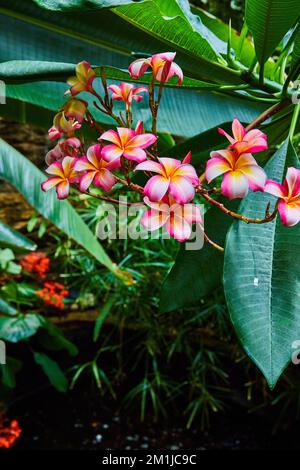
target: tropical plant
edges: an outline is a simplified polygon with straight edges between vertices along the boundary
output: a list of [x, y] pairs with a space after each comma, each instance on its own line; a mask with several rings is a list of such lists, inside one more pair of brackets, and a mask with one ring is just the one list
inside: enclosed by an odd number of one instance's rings
[[[205, 240], [204, 247], [193, 252], [181, 247], [174, 265], [162, 288], [161, 309], [166, 313], [210, 293], [219, 286], [223, 276], [226, 299], [232, 321], [245, 350], [263, 372], [272, 389], [291, 359], [294, 341], [300, 333], [300, 317], [298, 309], [299, 190], [300, 171], [296, 150], [299, 139], [297, 80], [300, 70], [299, 43], [299, 16], [297, 0], [247, 0], [244, 25], [241, 34], [183, 0], [110, 1], [72, 1], [38, 0], [28, 3], [12, 0], [8, 6], [0, 1], [0, 18], [7, 28], [14, 24], [11, 47], [1, 52], [0, 77], [6, 84], [7, 106], [1, 106], [2, 115], [50, 124], [50, 111], [59, 110], [49, 131], [50, 139], [65, 137], [47, 156], [48, 172], [53, 176], [42, 184], [45, 191], [56, 185], [59, 198], [67, 197], [71, 183], [88, 197], [115, 203], [108, 191], [134, 192], [128, 205], [139, 205], [143, 194], [149, 207], [142, 220], [147, 229], [166, 225], [169, 234], [181, 242], [190, 237], [192, 221], [198, 223]], [[58, 225], [92, 253], [98, 252], [97, 259], [119, 276], [125, 278], [79, 224], [75, 211], [71, 207], [67, 231], [62, 216], [66, 201], [54, 202], [54, 193], [39, 193], [38, 185], [43, 177], [39, 174], [30, 190], [31, 203], [47, 218], [56, 220]], [[14, 160], [0, 159], [1, 175], [9, 179], [27, 197], [26, 180], [15, 176], [15, 168], [21, 167], [19, 154]], [[27, 47], [21, 38], [29, 37], [34, 47]], [[62, 96], [68, 89], [73, 97], [64, 102]], [[15, 152], [3, 142], [3, 152]], [[203, 204], [202, 212], [190, 202]], [[28, 175], [39, 171], [29, 166]], [[118, 131], [110, 129], [115, 121]], [[91, 146], [99, 137], [101, 144]], [[149, 102], [144, 98], [148, 88]], [[262, 152], [256, 159], [251, 154]], [[68, 78], [69, 88], [62, 82]], [[232, 121], [232, 136], [228, 125]]]

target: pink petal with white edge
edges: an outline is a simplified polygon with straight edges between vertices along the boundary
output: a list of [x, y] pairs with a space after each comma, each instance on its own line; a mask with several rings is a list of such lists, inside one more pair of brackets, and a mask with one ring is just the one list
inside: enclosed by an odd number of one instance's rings
[[91, 164], [97, 168], [98, 168], [99, 164], [99, 160], [100, 161], [102, 156], [101, 153], [102, 146], [99, 143], [88, 148], [87, 153], [87, 158], [90, 162]]
[[285, 225], [290, 227], [296, 225], [300, 220], [300, 205], [296, 204], [287, 204], [284, 200], [280, 200], [279, 204], [278, 205], [278, 209], [282, 223]]
[[158, 211], [151, 209], [150, 209], [145, 212], [144, 213], [140, 221], [143, 226], [146, 230], [153, 231], [158, 229], [162, 227], [166, 222], [168, 218], [168, 214]]
[[176, 52], [166, 52], [162, 53], [155, 54], [152, 56], [152, 60], [161, 59], [163, 60], [172, 62], [175, 58], [176, 54]]
[[134, 170], [135, 171], [141, 170], [142, 171], [147, 171], [156, 173], [163, 174], [162, 166], [157, 162], [156, 162], [148, 160], [146, 161], [141, 163], [136, 166]]
[[164, 196], [167, 192], [169, 187], [169, 181], [161, 175], [157, 175], [150, 178], [144, 188], [144, 194], [152, 201], [160, 201]]
[[258, 166], [256, 159], [249, 153], [244, 153], [240, 155], [236, 162], [236, 163], [235, 167], [238, 169], [242, 169], [242, 167], [251, 165], [255, 165]]
[[57, 176], [61, 178], [64, 178], [64, 173], [62, 168], [62, 164], [59, 162], [54, 162], [47, 168], [46, 168], [45, 172], [49, 174]]
[[289, 167], [287, 170], [286, 176], [286, 180], [288, 187], [289, 191], [289, 195], [291, 195], [294, 197], [298, 196], [300, 193], [300, 170], [297, 169], [293, 167]]
[[266, 180], [266, 175], [263, 169], [256, 164], [255, 165], [251, 165], [245, 166], [239, 169], [247, 178], [249, 183], [249, 186], [252, 191], [263, 191], [265, 186]]
[[230, 199], [241, 198], [245, 197], [248, 193], [249, 184], [247, 177], [238, 171], [232, 171], [225, 174], [221, 186], [221, 190], [222, 194]]
[[176, 176], [171, 179], [169, 187], [169, 191], [177, 203], [182, 204], [189, 202], [193, 199], [195, 194], [195, 190], [191, 182], [184, 177], [178, 176]]
[[227, 161], [231, 168], [233, 168], [237, 160], [237, 158], [236, 154], [232, 151], [228, 149], [221, 149], [223, 150], [213, 151], [210, 153], [210, 157], [211, 159], [216, 158], [222, 158], [226, 161]]
[[163, 200], [158, 202], [151, 201], [146, 195], [143, 199], [144, 203], [152, 209], [155, 210], [162, 212], [166, 213], [164, 214], [169, 214], [170, 210], [170, 205]]
[[102, 157], [108, 162], [110, 162], [121, 157], [123, 153], [123, 150], [119, 147], [117, 145], [111, 144], [112, 145], [107, 145], [103, 147], [102, 152]]
[[246, 131], [244, 127], [239, 121], [237, 118], [234, 118], [232, 125], [232, 130], [233, 136], [236, 141], [242, 141], [246, 133]]
[[231, 144], [233, 144], [235, 141], [235, 139], [231, 136], [224, 130], [222, 128], [218, 128], [218, 130], [219, 134], [223, 135], [228, 139]]
[[118, 146], [120, 146], [120, 140], [119, 135], [116, 131], [112, 130], [109, 130], [105, 132], [97, 139], [100, 141], [105, 140], [109, 142], [111, 142], [117, 145]]
[[190, 224], [181, 217], [179, 217], [175, 215], [175, 216], [171, 217], [167, 220], [166, 227], [167, 232], [169, 233], [171, 237], [175, 238], [178, 242], [183, 242], [189, 239], [191, 234], [191, 228]]
[[131, 76], [132, 77], [136, 79], [137, 79], [146, 72], [150, 65], [146, 61], [146, 59], [137, 59], [137, 60], [131, 63], [128, 69]]
[[148, 147], [154, 143], [157, 139], [157, 138], [154, 134], [148, 133], [144, 133], [146, 134], [140, 134], [136, 135], [132, 138], [130, 140], [127, 144], [131, 147], [138, 147], [143, 149]]
[[120, 158], [115, 158], [109, 162], [103, 161], [102, 166], [108, 170], [110, 171], [114, 170], [118, 168], [120, 168], [121, 164]]
[[174, 173], [174, 177], [175, 177], [179, 176], [184, 177], [190, 181], [193, 185], [198, 185], [199, 181], [199, 179], [195, 169], [192, 165], [188, 164], [182, 164], [181, 166], [176, 169]]
[[147, 157], [147, 156], [144, 150], [143, 149], [134, 147], [135, 148], [130, 147], [126, 147], [126, 148], [123, 152], [123, 156], [129, 160], [135, 161], [139, 163], [145, 161]]
[[196, 223], [203, 223], [203, 219], [200, 208], [195, 204], [185, 204], [183, 208], [183, 214], [182, 214], [184, 218], [189, 224]]
[[112, 173], [106, 169], [103, 169], [97, 173], [96, 174], [94, 180], [94, 184], [99, 187], [103, 188], [106, 191], [110, 191], [111, 189], [114, 185], [116, 181]]
[[53, 177], [54, 178], [50, 178], [42, 183], [41, 185], [41, 189], [46, 192], [47, 191], [51, 189], [62, 181], [61, 178]]
[[275, 196], [276, 197], [280, 198], [284, 198], [288, 196], [287, 192], [283, 186], [279, 183], [272, 180], [267, 180], [264, 188], [264, 192], [268, 193]]
[[74, 170], [77, 171], [91, 171], [95, 170], [94, 166], [91, 164], [87, 158], [88, 157], [81, 157], [79, 158], [78, 158], [74, 165]]
[[70, 186], [68, 181], [62, 181], [64, 182], [59, 183], [56, 188], [56, 191], [58, 199], [64, 199], [68, 197], [69, 193], [69, 188]]
[[166, 80], [167, 81], [172, 77], [175, 75], [179, 78], [178, 79], [177, 85], [179, 86], [182, 84], [183, 78], [183, 74], [182, 70], [178, 64], [174, 63], [172, 63]]
[[88, 171], [87, 173], [80, 178], [79, 189], [82, 192], [86, 192], [90, 185], [91, 185], [96, 174], [96, 171]]
[[231, 167], [228, 163], [227, 161], [222, 158], [217, 158], [217, 157], [211, 159], [207, 161], [206, 166], [205, 175], [208, 182], [209, 183], [214, 179], [219, 176], [229, 171], [231, 171]]

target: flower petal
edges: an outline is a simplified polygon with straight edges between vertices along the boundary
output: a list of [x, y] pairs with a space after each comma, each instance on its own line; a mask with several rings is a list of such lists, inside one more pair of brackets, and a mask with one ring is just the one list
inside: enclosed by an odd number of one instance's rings
[[293, 226], [297, 224], [300, 220], [300, 205], [291, 203], [291, 204], [286, 203], [284, 200], [280, 200], [278, 207], [278, 209], [282, 223], [287, 226]]
[[272, 180], [267, 180], [264, 188], [264, 192], [266, 192], [275, 196], [276, 197], [280, 198], [284, 198], [288, 196], [287, 192], [283, 186], [279, 183]]
[[64, 179], [64, 174], [61, 162], [55, 161], [57, 162], [52, 163], [48, 168], [46, 168], [45, 172], [49, 174], [57, 176]]
[[196, 223], [203, 223], [203, 219], [201, 211], [199, 206], [195, 204], [185, 204], [183, 207], [183, 214], [182, 214], [184, 218], [189, 224]]
[[161, 165], [157, 162], [148, 160], [139, 164], [135, 167], [134, 171], [140, 170], [143, 171], [147, 171], [156, 173], [163, 174], [163, 171]]
[[133, 144], [131, 142], [132, 140], [135, 136], [135, 131], [131, 129], [118, 127], [117, 130], [119, 135], [120, 143], [121, 141], [121, 146], [126, 146], [127, 144], [131, 146], [133, 146]]
[[141, 219], [141, 223], [146, 230], [153, 231], [158, 229], [164, 225], [166, 223], [168, 216], [166, 213], [152, 209], [150, 209], [145, 212], [144, 213]]
[[170, 194], [172, 195], [176, 202], [180, 204], [184, 204], [192, 200], [195, 194], [195, 190], [192, 184], [189, 180], [184, 177], [180, 176], [173, 176], [170, 182], [169, 189]]
[[289, 192], [289, 196], [295, 197], [299, 195], [300, 193], [300, 170], [297, 169], [293, 167], [289, 167], [287, 170], [286, 176], [286, 180]]
[[131, 76], [131, 77], [136, 79], [140, 78], [140, 76], [144, 74], [150, 65], [147, 61], [146, 63], [146, 59], [138, 59], [133, 62], [130, 65], [128, 69]]
[[130, 140], [128, 143], [128, 146], [133, 147], [138, 147], [143, 149], [148, 147], [154, 143], [157, 139], [157, 138], [158, 137], [153, 134], [149, 133], [144, 133], [146, 134], [140, 134], [136, 135], [132, 138]]
[[238, 170], [241, 172], [247, 177], [249, 184], [250, 189], [253, 191], [263, 191], [265, 186], [266, 180], [266, 175], [263, 169], [256, 164], [252, 165], [244, 166]]
[[183, 242], [190, 238], [191, 232], [191, 227], [189, 223], [183, 218], [176, 215], [172, 215], [174, 216], [168, 218], [166, 225], [166, 229], [169, 234], [178, 241]]
[[161, 158], [158, 158], [159, 163], [162, 165], [165, 171], [166, 176], [168, 176], [172, 175], [177, 168], [181, 166], [181, 161], [177, 159], [165, 157]]
[[114, 144], [110, 144], [112, 145], [107, 145], [103, 147], [102, 152], [102, 156], [106, 161], [110, 162], [113, 160], [118, 159], [122, 156], [123, 152], [123, 151], [121, 148]]
[[242, 198], [246, 196], [248, 192], [249, 185], [247, 177], [238, 171], [232, 171], [225, 174], [221, 186], [221, 190], [222, 194], [230, 199], [238, 198]]
[[80, 191], [83, 192], [87, 191], [87, 190], [92, 183], [94, 178], [96, 174], [96, 171], [88, 171], [87, 173], [83, 175], [80, 179], [79, 188]]
[[74, 165], [76, 161], [76, 158], [67, 156], [62, 160], [62, 166], [64, 173], [65, 177], [67, 177], [68, 178], [70, 174], [73, 169]]
[[103, 188], [106, 191], [110, 191], [114, 185], [116, 181], [114, 175], [108, 170], [104, 168], [100, 171], [96, 173], [94, 180], [94, 184], [99, 187]]
[[135, 161], [139, 163], [144, 161], [147, 157], [145, 152], [144, 150], [140, 148], [126, 147], [124, 151], [123, 152], [123, 156], [129, 160]]
[[70, 186], [68, 181], [62, 181], [64, 182], [59, 183], [56, 188], [56, 191], [58, 199], [64, 199], [68, 197], [69, 193], [69, 188]]
[[188, 164], [182, 164], [176, 169], [174, 173], [174, 177], [175, 177], [179, 176], [184, 177], [189, 180], [192, 184], [197, 185], [199, 184], [199, 179], [195, 169], [192, 165]]
[[93, 166], [87, 158], [88, 157], [81, 157], [77, 159], [74, 165], [74, 170], [77, 171], [91, 171], [95, 170], [94, 166]]
[[235, 141], [242, 141], [246, 133], [246, 131], [244, 127], [239, 121], [237, 118], [234, 118], [232, 125], [232, 131]]
[[109, 130], [105, 132], [97, 139], [100, 141], [105, 140], [113, 143], [120, 147], [121, 145], [119, 135], [116, 131], [112, 130]]
[[205, 175], [208, 182], [209, 183], [214, 179], [219, 176], [231, 170], [231, 167], [225, 159], [217, 157], [215, 157], [207, 161], [206, 166]]
[[169, 187], [169, 180], [160, 175], [157, 175], [150, 178], [144, 188], [144, 194], [149, 197], [150, 200], [155, 201], [160, 201], [167, 192]]
[[47, 191], [51, 189], [62, 181], [61, 178], [53, 177], [45, 181], [41, 184], [41, 189], [46, 192]]

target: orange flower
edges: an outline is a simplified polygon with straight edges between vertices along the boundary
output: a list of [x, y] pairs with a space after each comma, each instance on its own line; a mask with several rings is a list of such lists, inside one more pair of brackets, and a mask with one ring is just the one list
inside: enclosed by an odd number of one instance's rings
[[64, 309], [64, 299], [69, 296], [69, 291], [65, 289], [65, 285], [52, 281], [43, 283], [43, 289], [36, 291], [36, 295], [42, 299], [44, 303], [49, 305], [60, 309]]
[[0, 448], [4, 448], [8, 449], [8, 448], [12, 447], [16, 440], [19, 438], [22, 431], [19, 425], [17, 420], [12, 420], [8, 426], [5, 426], [4, 423], [0, 423]]
[[40, 279], [44, 279], [46, 277], [46, 273], [49, 271], [50, 267], [50, 260], [45, 253], [41, 252], [35, 252], [24, 256], [21, 260], [20, 263], [24, 270], [28, 272], [33, 272], [37, 273], [37, 274]]

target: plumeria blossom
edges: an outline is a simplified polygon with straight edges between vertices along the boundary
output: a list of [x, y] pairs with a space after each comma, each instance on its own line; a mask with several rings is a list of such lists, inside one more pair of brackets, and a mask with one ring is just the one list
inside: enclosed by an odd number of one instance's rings
[[45, 160], [47, 165], [50, 165], [56, 161], [62, 161], [65, 156], [78, 157], [78, 152], [81, 146], [81, 143], [79, 139], [75, 137], [72, 137], [67, 139], [61, 139], [54, 148], [49, 151], [46, 155]]
[[87, 61], [82, 61], [76, 65], [75, 73], [76, 71], [76, 76], [70, 77], [67, 81], [67, 83], [72, 86], [65, 93], [65, 95], [70, 93], [74, 96], [83, 91], [92, 92], [94, 91], [92, 86], [93, 82], [96, 77], [96, 73], [95, 72]]
[[293, 226], [300, 222], [300, 170], [293, 167], [289, 167], [287, 171], [286, 178], [281, 186], [281, 184], [271, 180], [267, 180], [265, 187], [265, 192], [272, 194], [280, 199], [278, 206], [279, 215], [283, 224], [287, 226]]
[[88, 104], [86, 101], [76, 98], [72, 97], [63, 104], [62, 110], [67, 118], [69, 119], [73, 119], [81, 124], [83, 120], [87, 109]]
[[63, 111], [56, 114], [53, 121], [53, 126], [48, 130], [48, 134], [50, 139], [53, 140], [60, 138], [63, 134], [65, 134], [69, 136], [73, 136], [75, 131], [81, 127], [81, 124], [73, 118], [71, 119], [67, 119], [64, 112]]
[[228, 149], [211, 152], [210, 157], [206, 165], [206, 169], [205, 173], [208, 183], [220, 175], [224, 175], [221, 187], [222, 194], [230, 199], [238, 198], [242, 198], [247, 195], [249, 188], [253, 191], [263, 191], [266, 180], [266, 175], [264, 171], [257, 163], [252, 155], [246, 153], [238, 155], [233, 151]]
[[229, 140], [230, 144], [230, 148], [233, 148], [238, 154], [245, 153], [253, 153], [265, 150], [268, 148], [267, 140], [267, 136], [258, 129], [254, 129], [247, 132], [243, 125], [235, 118], [232, 124], [232, 132], [233, 136], [230, 136], [227, 132], [220, 128], [218, 128], [218, 132], [223, 135]]
[[79, 187], [80, 191], [85, 192], [92, 183], [99, 187], [103, 188], [106, 191], [110, 191], [116, 181], [114, 175], [110, 172], [113, 170], [120, 167], [120, 159], [116, 158], [108, 162], [103, 159], [102, 152], [103, 148], [99, 143], [90, 147], [87, 152], [87, 156], [78, 158], [74, 166], [75, 171], [81, 172], [84, 171], [84, 175], [80, 179]]
[[179, 160], [172, 158], [158, 158], [158, 162], [148, 160], [141, 163], [134, 170], [139, 170], [153, 172], [158, 174], [150, 178], [144, 188], [144, 193], [151, 201], [159, 201], [165, 196], [168, 191], [177, 203], [184, 204], [192, 200], [195, 194], [194, 186], [199, 185], [199, 179], [194, 168], [190, 163], [191, 153], [189, 152], [182, 162]]
[[153, 144], [157, 139], [156, 135], [149, 133], [145, 133], [141, 134], [131, 129], [118, 127], [116, 131], [110, 130], [103, 133], [98, 140], [111, 142], [111, 144], [105, 146], [102, 150], [103, 158], [109, 161], [118, 158], [123, 157], [129, 160], [135, 161], [139, 163], [146, 160], [146, 153], [144, 149]]
[[148, 88], [144, 86], [135, 87], [133, 84], [123, 82], [118, 85], [112, 85], [108, 86], [108, 89], [113, 92], [111, 98], [113, 99], [111, 100], [124, 101], [127, 109], [131, 109], [132, 101], [140, 102], [144, 97], [138, 93], [148, 92]]
[[142, 215], [141, 223], [146, 230], [154, 231], [164, 226], [167, 232], [174, 238], [180, 242], [186, 241], [191, 236], [191, 223], [198, 223], [202, 224], [202, 216], [199, 207], [195, 204], [191, 204], [180, 205], [170, 196], [165, 196], [161, 202], [153, 202], [146, 196], [144, 199], [145, 204], [151, 208]]
[[67, 156], [60, 162], [55, 162], [50, 165], [45, 171], [49, 174], [54, 176], [40, 184], [43, 191], [47, 191], [55, 187], [58, 199], [64, 199], [68, 197], [70, 187], [70, 183], [78, 183], [78, 175], [74, 168], [75, 163], [78, 159], [71, 157]]
[[175, 75], [178, 77], [178, 85], [181, 85], [183, 78], [183, 73], [181, 68], [177, 64], [173, 62], [176, 55], [176, 53], [166, 52], [164, 53], [156, 54], [151, 57], [147, 58], [143, 58], [135, 60], [129, 67], [129, 71], [132, 78], [139, 79], [148, 69], [150, 66], [152, 69], [154, 78], [162, 83], [166, 82]]

